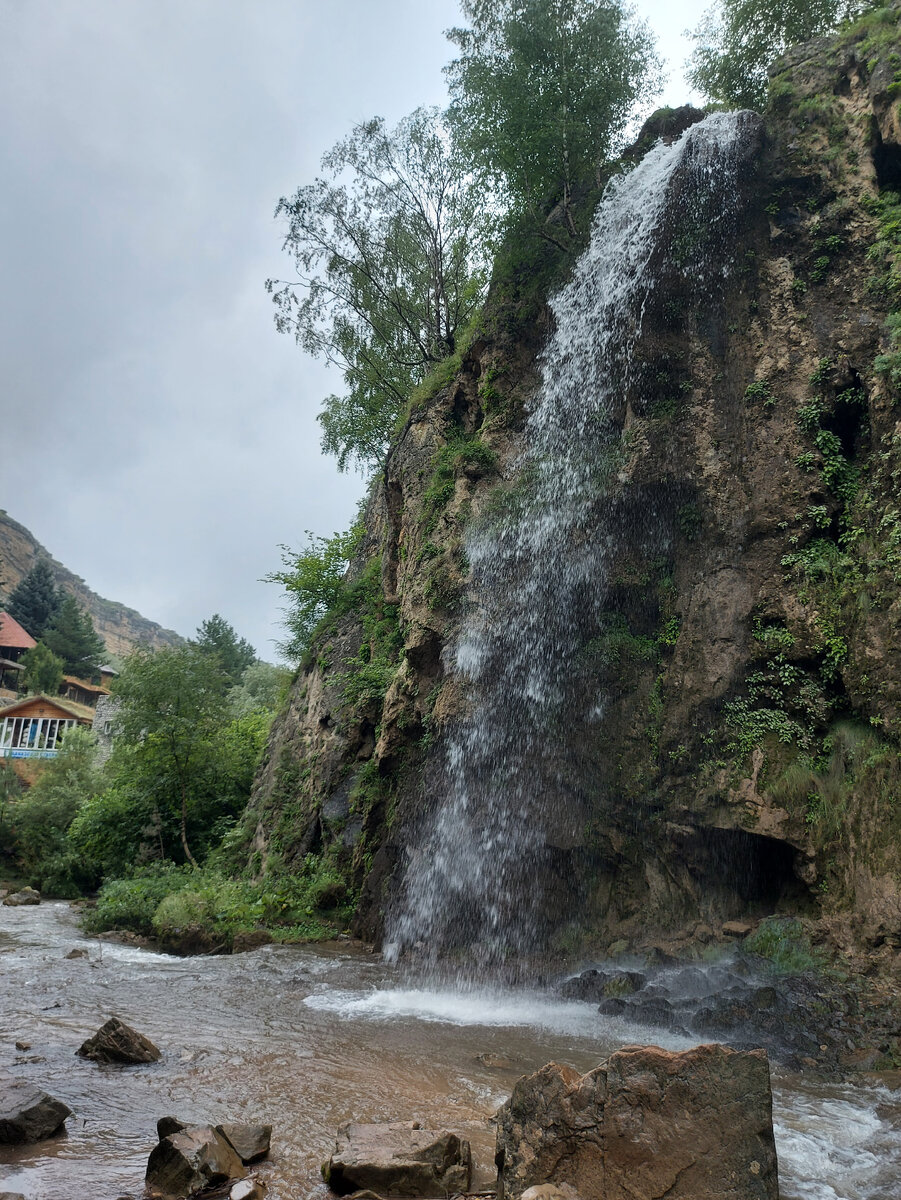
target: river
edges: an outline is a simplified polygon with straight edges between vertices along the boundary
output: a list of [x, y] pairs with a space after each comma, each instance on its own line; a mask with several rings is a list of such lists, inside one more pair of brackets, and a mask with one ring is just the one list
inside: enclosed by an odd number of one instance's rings
[[[676, 1049], [691, 1044], [684, 1039], [599, 1016], [594, 1006], [527, 992], [441, 992], [406, 988], [398, 970], [354, 947], [264, 947], [244, 955], [182, 959], [86, 938], [79, 932], [76, 912], [61, 902], [0, 910], [0, 1074], [27, 1078], [70, 1105], [67, 1135], [27, 1147], [0, 1147], [0, 1190], [20, 1191], [30, 1200], [109, 1200], [140, 1194], [157, 1118], [168, 1113], [196, 1122], [263, 1121], [273, 1124], [273, 1154], [263, 1170], [270, 1200], [327, 1199], [318, 1169], [332, 1148], [335, 1128], [342, 1121], [420, 1120], [425, 1126], [447, 1126], [470, 1138], [479, 1171], [474, 1187], [492, 1185], [493, 1135], [485, 1123], [507, 1097], [516, 1078], [554, 1059], [587, 1071], [619, 1045], [652, 1041]], [[876, 1086], [825, 1085], [773, 1071], [782, 1200], [899, 1200], [901, 1196], [901, 1094]], [[164, 1053], [160, 1063], [138, 1067], [99, 1066], [74, 1056], [75, 1048], [113, 1014], [152, 1038]], [[86, 949], [89, 958], [65, 958], [75, 948]], [[31, 1042], [29, 1051], [16, 1051], [16, 1040]]]

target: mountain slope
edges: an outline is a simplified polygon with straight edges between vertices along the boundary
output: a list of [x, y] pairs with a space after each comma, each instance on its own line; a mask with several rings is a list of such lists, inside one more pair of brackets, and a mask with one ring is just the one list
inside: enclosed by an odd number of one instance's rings
[[39, 558], [48, 560], [57, 583], [65, 592], [73, 596], [91, 615], [97, 632], [111, 654], [123, 656], [140, 644], [154, 649], [179, 644], [183, 639], [174, 631], [166, 629], [124, 605], [101, 597], [92, 591], [83, 580], [49, 554], [29, 530], [17, 522], [4, 510], [0, 510], [0, 604], [6, 599]]

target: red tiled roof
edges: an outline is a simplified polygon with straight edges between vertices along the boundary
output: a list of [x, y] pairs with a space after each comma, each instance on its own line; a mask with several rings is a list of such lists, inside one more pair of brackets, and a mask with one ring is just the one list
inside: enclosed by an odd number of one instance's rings
[[30, 649], [36, 646], [36, 642], [17, 621], [4, 611], [0, 611], [0, 648], [15, 648]]

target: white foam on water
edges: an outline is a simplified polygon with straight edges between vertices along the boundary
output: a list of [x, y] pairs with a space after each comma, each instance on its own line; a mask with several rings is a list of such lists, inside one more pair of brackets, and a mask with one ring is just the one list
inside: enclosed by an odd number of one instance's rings
[[413, 1019], [428, 1023], [442, 1023], [459, 1026], [527, 1028], [615, 1044], [653, 1039], [655, 1043], [678, 1049], [694, 1043], [665, 1029], [654, 1029], [600, 1016], [594, 1004], [555, 1000], [538, 995], [495, 991], [396, 989], [373, 989], [369, 992], [325, 990], [315, 992], [303, 1000], [304, 1005], [314, 1010], [337, 1013], [348, 1019], [377, 1020]]
[[880, 1105], [894, 1102], [889, 1092], [879, 1089], [848, 1089], [842, 1095], [814, 1096], [777, 1089], [774, 1093], [774, 1123], [783, 1200], [901, 1200], [901, 1129], [878, 1111]]

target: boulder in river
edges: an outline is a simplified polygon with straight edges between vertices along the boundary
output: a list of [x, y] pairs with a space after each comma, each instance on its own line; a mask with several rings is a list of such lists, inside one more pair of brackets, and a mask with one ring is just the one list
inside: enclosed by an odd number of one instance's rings
[[259, 1125], [227, 1123], [215, 1126], [217, 1133], [225, 1137], [245, 1165], [254, 1162], [269, 1154], [272, 1129], [271, 1125]]
[[323, 1169], [323, 1176], [333, 1191], [343, 1195], [369, 1188], [381, 1196], [437, 1197], [468, 1191], [471, 1173], [471, 1152], [469, 1143], [451, 1132], [423, 1129], [416, 1123], [383, 1123], [367, 1124], [348, 1122], [338, 1128], [335, 1151]]
[[163, 1138], [150, 1154], [145, 1179], [148, 1192], [169, 1197], [189, 1197], [212, 1185], [240, 1179], [246, 1174], [241, 1160], [228, 1141], [210, 1126], [188, 1126]]
[[71, 1112], [67, 1105], [55, 1099], [25, 1080], [0, 1080], [0, 1143], [33, 1143], [49, 1137], [58, 1132]]
[[160, 1050], [147, 1038], [114, 1016], [108, 1020], [93, 1036], [85, 1041], [76, 1052], [77, 1055], [101, 1063], [141, 1064], [157, 1061], [161, 1056]]
[[497, 1162], [499, 1169], [499, 1197], [518, 1198], [537, 1184], [566, 1184], [592, 1200], [652, 1200], [663, 1195], [676, 1200], [778, 1200], [778, 1185], [768, 1058], [763, 1050], [739, 1051], [720, 1045], [703, 1045], [679, 1054], [656, 1047], [625, 1047], [583, 1077], [571, 1068], [552, 1063], [517, 1082], [510, 1100], [497, 1113]]
[[9, 894], [3, 897], [2, 903], [6, 906], [13, 906], [36, 905], [41, 902], [41, 896], [38, 891], [28, 886]]

